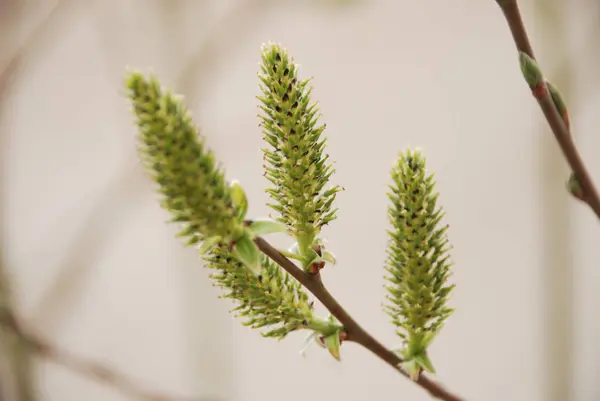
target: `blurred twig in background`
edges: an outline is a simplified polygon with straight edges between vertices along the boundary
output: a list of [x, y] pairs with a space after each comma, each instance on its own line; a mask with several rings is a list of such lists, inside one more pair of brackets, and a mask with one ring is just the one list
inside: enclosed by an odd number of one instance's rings
[[184, 398], [168, 396], [148, 391], [144, 389], [139, 385], [133, 382], [123, 374], [94, 361], [85, 359], [60, 348], [46, 341], [29, 329], [25, 328], [24, 324], [18, 320], [16, 316], [12, 314], [9, 308], [0, 309], [0, 325], [6, 330], [12, 332], [22, 346], [44, 357], [61, 365], [74, 372], [88, 377], [108, 385], [128, 396], [138, 400], [149, 401], [167, 401], [184, 400]]
[[[2, 368], [9, 370], [4, 374], [0, 375], [0, 397], [15, 398], [21, 401], [32, 401], [36, 399], [35, 394], [33, 362], [32, 357], [29, 351], [14, 333], [0, 326], [0, 352]], [[4, 215], [0, 214], [0, 309], [13, 311], [16, 309], [12, 289], [10, 285], [8, 272], [5, 263], [3, 248], [5, 234], [4, 221]], [[0, 72], [0, 121], [4, 116], [4, 107], [20, 66], [20, 52], [10, 57]], [[9, 30], [8, 24], [3, 24], [10, 18], [17, 18], [20, 13], [20, 4], [16, 1], [6, 1], [2, 6], [0, 22], [3, 30]], [[6, 157], [0, 155], [0, 213], [4, 213], [3, 203], [6, 198], [4, 193], [7, 170], [5, 164]], [[10, 134], [9, 132], [0, 131], [0, 152], [7, 152], [8, 148], [5, 144]], [[10, 36], [8, 32], [4, 31], [1, 44], [3, 49], [7, 47], [5, 42]]]
[[[125, 215], [144, 192], [139, 189], [146, 181], [136, 179], [142, 177], [138, 170], [127, 168], [109, 184], [95, 204], [63, 258], [59, 274], [42, 296], [32, 321], [45, 327], [57, 322], [71, 298], [90, 260], [102, 250], [99, 244], [109, 237], [115, 210]], [[10, 281], [4, 268], [0, 264], [0, 311], [3, 317], [0, 326], [0, 349], [10, 350], [11, 368], [19, 394], [13, 396], [6, 396], [23, 401], [34, 401], [35, 389], [32, 373], [32, 351], [72, 370], [110, 385], [135, 398], [147, 400], [167, 400], [172, 398], [148, 393], [130, 381], [125, 376], [98, 363], [80, 358], [53, 345], [25, 327], [11, 299]], [[14, 19], [18, 17], [22, 20], [43, 8], [47, 8], [45, 14], [21, 40], [12, 41], [0, 57], [0, 101], [7, 97], [10, 83], [17, 82], [21, 71], [34, 59], [40, 59], [45, 51], [52, 48], [53, 33], [65, 26], [81, 11], [89, 9], [96, 3], [92, 1], [58, 0], [49, 7], [45, 3], [29, 4], [19, 0], [3, 1], [0, 10], [3, 18]], [[196, 53], [184, 67], [179, 80], [180, 85], [191, 89], [196, 79], [210, 69], [206, 62], [212, 59], [218, 45], [219, 29], [243, 26], [240, 22], [247, 21], [249, 14], [259, 16], [267, 6], [276, 4], [273, 0], [246, 0], [234, 5], [223, 18], [217, 21]], [[331, 5], [347, 3], [349, 1], [329, 0], [308, 0], [305, 2]], [[173, 2], [166, 0], [155, 4], [165, 12], [172, 10]], [[5, 374], [0, 385], [0, 395], [4, 395], [9, 384]], [[5, 29], [18, 28], [20, 24], [3, 24]], [[177, 23], [170, 13], [165, 24]], [[5, 139], [10, 133], [4, 132], [1, 139]], [[106, 218], [110, 211], [111, 219]], [[4, 34], [4, 38], [12, 36]]]

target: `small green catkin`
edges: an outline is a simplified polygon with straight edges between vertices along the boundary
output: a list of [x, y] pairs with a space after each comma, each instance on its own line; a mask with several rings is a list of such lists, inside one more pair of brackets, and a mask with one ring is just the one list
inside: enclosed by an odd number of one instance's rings
[[388, 215], [392, 228], [389, 232], [388, 256], [386, 266], [388, 284], [386, 287], [388, 294], [385, 308], [397, 330], [397, 334], [405, 341], [405, 347], [401, 352], [404, 358], [406, 368], [415, 380], [422, 369], [434, 373], [435, 371], [427, 354], [427, 349], [447, 318], [454, 311], [445, 305], [454, 286], [447, 283], [452, 263], [448, 253], [450, 248], [446, 235], [447, 226], [439, 225], [444, 214], [441, 208], [437, 206], [438, 195], [434, 190], [434, 176], [427, 172], [425, 159], [420, 151], [408, 150], [400, 154], [397, 163], [391, 172], [392, 182], [390, 186]]
[[270, 44], [262, 47], [260, 80], [262, 95], [257, 98], [262, 102], [260, 118], [265, 141], [270, 145], [270, 149], [263, 149], [265, 162], [265, 176], [275, 186], [267, 190], [273, 201], [269, 206], [282, 216], [277, 220], [287, 225], [290, 234], [297, 239], [300, 254], [310, 259], [311, 248], [323, 226], [335, 219], [337, 210], [332, 207], [337, 193], [343, 188], [336, 186], [325, 188], [334, 170], [324, 151], [326, 143], [323, 133], [325, 126], [318, 123], [318, 106], [310, 101], [311, 89], [308, 79], [301, 81], [298, 76], [298, 67], [285, 49], [278, 45]]
[[281, 339], [291, 332], [300, 329], [308, 328], [313, 319], [313, 311], [308, 296], [303, 290], [300, 284], [264, 255], [262, 255], [262, 271], [258, 276], [252, 273], [228, 251], [228, 246], [223, 243], [216, 245], [205, 257], [206, 267], [216, 270], [210, 277], [215, 281], [217, 286], [225, 290], [223, 297], [234, 300], [238, 305], [233, 311], [239, 317], [243, 317], [245, 325], [257, 329], [265, 329], [261, 335], [267, 337], [273, 337]]
[[292, 331], [300, 329], [318, 327], [327, 334], [336, 327], [319, 325], [320, 319], [314, 317], [307, 295], [296, 281], [264, 255], [259, 255], [259, 272], [248, 269], [230, 247], [237, 240], [248, 240], [240, 210], [236, 210], [235, 194], [217, 165], [214, 156], [206, 147], [183, 104], [167, 91], [163, 91], [158, 80], [153, 77], [147, 78], [139, 73], [129, 73], [126, 83], [139, 130], [139, 151], [146, 169], [156, 182], [163, 197], [162, 204], [173, 216], [173, 221], [184, 224], [185, 228], [180, 235], [188, 237], [188, 244], [211, 243], [203, 255], [207, 267], [216, 271], [210, 276], [218, 287], [226, 290], [224, 297], [237, 302], [236, 315], [244, 318], [244, 324], [254, 328], [264, 328], [263, 335], [267, 337], [283, 338]]
[[162, 206], [172, 214], [174, 222], [182, 223], [186, 227], [181, 234], [189, 238], [189, 244], [197, 244], [200, 240], [199, 234], [205, 237], [220, 237], [229, 241], [235, 241], [243, 235], [244, 227], [237, 217], [230, 190], [223, 173], [218, 166], [213, 153], [207, 149], [205, 144], [184, 105], [168, 91], [163, 91], [158, 80], [154, 77], [147, 78], [138, 72], [130, 72], [125, 83], [139, 130], [139, 152], [147, 171], [156, 182], [163, 196]]

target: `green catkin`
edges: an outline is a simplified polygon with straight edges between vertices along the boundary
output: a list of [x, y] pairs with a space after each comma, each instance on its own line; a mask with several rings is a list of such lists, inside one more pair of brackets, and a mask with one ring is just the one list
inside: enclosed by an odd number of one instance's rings
[[298, 67], [285, 49], [278, 45], [271, 44], [263, 47], [259, 77], [261, 82], [262, 95], [258, 97], [261, 102], [261, 124], [266, 142], [270, 145], [268, 149], [263, 149], [265, 162], [265, 176], [274, 186], [267, 191], [273, 201], [269, 206], [281, 216], [277, 219], [286, 225], [291, 235], [297, 240], [300, 254], [310, 259], [311, 248], [323, 226], [335, 219], [337, 209], [332, 207], [337, 193], [342, 189], [338, 185], [327, 189], [327, 184], [334, 171], [328, 156], [324, 154], [326, 143], [323, 133], [325, 126], [317, 121], [319, 116], [317, 105], [310, 100], [311, 90], [308, 80], [300, 80], [298, 76]]
[[126, 83], [139, 131], [139, 152], [146, 169], [158, 185], [159, 190], [162, 195], [162, 206], [172, 214], [173, 220], [185, 226], [182, 235], [187, 236], [191, 244], [199, 243], [197, 232], [206, 237], [218, 236], [233, 242], [244, 234], [244, 227], [237, 217], [230, 190], [223, 173], [218, 167], [214, 155], [207, 148], [184, 105], [168, 91], [163, 91], [157, 79], [153, 77], [148, 79], [139, 73], [134, 72], [129, 74]]
[[402, 352], [409, 372], [414, 376], [422, 369], [434, 371], [427, 355], [427, 348], [453, 310], [446, 306], [449, 295], [454, 286], [447, 283], [452, 263], [448, 253], [450, 248], [446, 235], [447, 227], [440, 224], [444, 214], [441, 208], [437, 206], [438, 195], [434, 190], [434, 176], [427, 173], [425, 159], [419, 151], [407, 150], [400, 155], [397, 163], [391, 172], [392, 182], [390, 186], [388, 215], [392, 228], [389, 232], [388, 256], [386, 266], [388, 284], [386, 287], [388, 291], [386, 310], [397, 329], [397, 333], [405, 342], [405, 347]]
[[185, 225], [180, 235], [188, 237], [188, 244], [193, 245], [218, 237], [215, 243], [203, 256], [207, 267], [215, 271], [211, 276], [217, 286], [225, 290], [224, 298], [232, 299], [237, 305], [233, 311], [250, 327], [263, 330], [263, 336], [282, 339], [289, 333], [298, 329], [318, 327], [327, 335], [338, 326], [325, 324], [314, 316], [307, 295], [296, 281], [264, 255], [260, 255], [260, 270], [258, 274], [247, 268], [232, 252], [231, 244], [247, 234], [233, 200], [231, 186], [227, 184], [223, 173], [218, 167], [213, 154], [209, 151], [181, 101], [161, 88], [159, 81], [153, 77], [147, 78], [139, 73], [133, 72], [128, 75], [126, 83], [139, 131], [139, 152], [147, 171], [157, 184], [162, 197], [162, 206], [172, 214], [173, 221]]

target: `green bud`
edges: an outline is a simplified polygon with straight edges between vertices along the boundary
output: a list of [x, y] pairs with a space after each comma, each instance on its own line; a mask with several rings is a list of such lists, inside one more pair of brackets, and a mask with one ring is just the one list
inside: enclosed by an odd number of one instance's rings
[[556, 86], [549, 82], [546, 82], [548, 88], [552, 99], [554, 104], [568, 129], [570, 129], [570, 120], [566, 104], [562, 95]]
[[250, 230], [254, 235], [259, 236], [276, 233], [283, 233], [287, 231], [287, 227], [283, 223], [270, 219], [255, 219], [250, 222], [249, 227]]
[[567, 188], [570, 194], [580, 200], [584, 201], [585, 199], [583, 188], [581, 184], [574, 173], [571, 173], [567, 182]]
[[231, 188], [231, 192], [232, 200], [234, 205], [238, 211], [237, 217], [239, 221], [243, 221], [246, 215], [248, 208], [248, 203], [245, 191], [244, 191], [238, 181], [233, 181], [230, 186]]
[[239, 238], [234, 244], [233, 249], [234, 253], [242, 263], [257, 275], [260, 274], [261, 268], [261, 254], [256, 245], [253, 241], [250, 235], [246, 234]]
[[520, 51], [519, 56], [520, 67], [523, 75], [530, 88], [535, 88], [539, 85], [544, 82], [543, 74], [537, 62], [524, 52]]

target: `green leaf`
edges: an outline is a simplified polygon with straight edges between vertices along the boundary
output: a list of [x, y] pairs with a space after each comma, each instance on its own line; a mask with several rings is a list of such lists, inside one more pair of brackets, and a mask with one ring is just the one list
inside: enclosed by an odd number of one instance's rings
[[426, 353], [420, 353], [422, 354], [415, 355], [413, 359], [419, 366], [429, 373], [434, 374], [436, 373], [431, 361]]
[[332, 252], [326, 251], [324, 251], [322, 257], [323, 260], [333, 265], [337, 264], [336, 263], [336, 259], [335, 256]]
[[278, 250], [282, 255], [290, 259], [298, 260], [299, 261], [303, 261], [304, 259], [304, 258], [296, 253], [295, 253], [288, 251], [282, 250]]
[[328, 336], [324, 338], [324, 346], [328, 349], [330, 353], [336, 360], [340, 361], [340, 344], [341, 346], [340, 339], [340, 331], [336, 331], [335, 333]]
[[234, 253], [244, 265], [257, 275], [260, 274], [261, 264], [261, 255], [256, 245], [253, 241], [249, 235], [245, 235], [238, 239], [235, 243], [233, 249], [234, 249]]
[[247, 213], [248, 208], [248, 204], [247, 197], [245, 192], [237, 180], [233, 180], [230, 185], [231, 189], [231, 194], [232, 200], [234, 205], [238, 211], [237, 216], [239, 221], [243, 221]]
[[414, 360], [405, 361], [405, 362], [401, 364], [404, 369], [408, 373], [411, 380], [416, 381], [418, 380], [421, 370], [421, 368], [417, 361], [413, 359]]
[[250, 231], [256, 236], [260, 236], [275, 233], [286, 233], [287, 229], [286, 225], [280, 222], [270, 219], [255, 219], [257, 220], [252, 220], [249, 226]]

